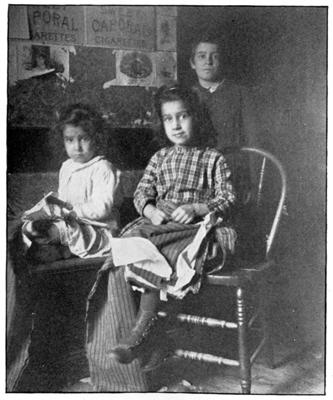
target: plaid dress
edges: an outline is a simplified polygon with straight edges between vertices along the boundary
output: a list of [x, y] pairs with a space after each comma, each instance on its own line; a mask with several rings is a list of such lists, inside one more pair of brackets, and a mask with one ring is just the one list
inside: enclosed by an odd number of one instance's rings
[[[172, 210], [183, 204], [200, 203], [205, 203], [210, 212], [223, 219], [228, 218], [229, 210], [235, 199], [230, 178], [230, 172], [223, 156], [217, 151], [213, 149], [185, 148], [172, 147], [162, 149], [152, 157], [146, 169], [134, 195], [134, 203], [138, 212], [142, 214], [143, 210], [147, 203], [153, 203], [171, 215]], [[168, 261], [171, 271], [168, 267], [158, 268], [146, 258], [140, 261], [127, 264], [125, 270], [125, 278], [136, 287], [154, 288], [166, 293], [182, 299], [188, 291], [198, 292], [200, 285], [199, 275], [202, 275], [202, 266], [208, 254], [208, 246], [213, 236], [209, 234], [198, 248], [198, 259], [195, 268], [189, 266], [189, 260], [184, 262], [185, 253], [193, 241], [199, 229], [198, 224], [181, 224], [170, 221], [165, 224], [154, 226], [147, 218], [140, 218], [124, 229], [121, 236], [134, 238], [139, 237], [147, 239], [155, 245], [157, 249]], [[226, 238], [224, 242], [226, 250], [232, 250], [235, 237], [235, 233], [232, 228], [220, 227]], [[134, 249], [136, 241], [132, 239], [133, 243], [129, 240], [127, 246]], [[179, 286], [182, 281], [184, 290]], [[176, 286], [180, 289], [175, 291]], [[195, 222], [202, 219], [198, 218]]]
[[216, 212], [223, 217], [227, 217], [230, 206], [235, 201], [235, 197], [230, 179], [231, 174], [229, 168], [223, 155], [216, 150], [208, 148], [200, 149], [196, 147], [186, 148], [174, 147], [168, 148], [164, 148], [157, 152], [150, 160], [142, 178], [134, 194], [134, 205], [141, 216], [146, 203], [158, 204], [162, 200], [166, 200], [172, 202], [177, 207], [184, 204], [203, 203], [207, 205], [210, 212]]

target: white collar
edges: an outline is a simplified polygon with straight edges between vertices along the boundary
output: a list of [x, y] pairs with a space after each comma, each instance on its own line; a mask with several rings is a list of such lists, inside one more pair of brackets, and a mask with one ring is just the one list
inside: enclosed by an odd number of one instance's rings
[[222, 85], [222, 84], [224, 81], [224, 79], [216, 85], [212, 86], [205, 86], [201, 85], [202, 87], [206, 89], [211, 93], [215, 92], [220, 85]]
[[101, 156], [96, 156], [89, 161], [85, 163], [78, 163], [69, 158], [67, 161], [69, 166], [70, 166], [72, 172], [74, 172], [87, 168], [105, 157]]

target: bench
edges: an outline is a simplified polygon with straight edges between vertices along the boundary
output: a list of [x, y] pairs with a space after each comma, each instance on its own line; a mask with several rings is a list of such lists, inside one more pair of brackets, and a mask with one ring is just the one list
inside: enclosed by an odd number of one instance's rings
[[[8, 258], [7, 263], [7, 340], [7, 390], [22, 392], [47, 392], [58, 391], [63, 387], [89, 375], [89, 370], [85, 352], [85, 321], [86, 299], [95, 280], [97, 272], [104, 262], [104, 257], [86, 259], [74, 258], [44, 264], [24, 266], [23, 270], [13, 273], [12, 259]], [[19, 173], [9, 174], [7, 179], [8, 233], [8, 240], [11, 240], [11, 233], [18, 224], [22, 212], [36, 204], [45, 194], [52, 190], [57, 190], [58, 182], [58, 172], [46, 172], [44, 173]], [[133, 204], [133, 193], [142, 175], [142, 170], [122, 171], [121, 178], [124, 191], [124, 198], [120, 213], [123, 227], [138, 216]]]

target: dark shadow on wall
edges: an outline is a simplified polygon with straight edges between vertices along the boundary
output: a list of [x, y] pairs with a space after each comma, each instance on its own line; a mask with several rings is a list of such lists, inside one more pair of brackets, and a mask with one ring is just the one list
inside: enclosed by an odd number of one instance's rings
[[[49, 128], [32, 128], [15, 127], [13, 128], [8, 128], [7, 137], [7, 173], [19, 173], [59, 171], [61, 165], [67, 158], [62, 144], [58, 147], [53, 147], [52, 132]], [[136, 170], [145, 168], [151, 156], [156, 152], [159, 147], [155, 141], [153, 131], [148, 128], [117, 128], [110, 130], [108, 159], [121, 170]]]

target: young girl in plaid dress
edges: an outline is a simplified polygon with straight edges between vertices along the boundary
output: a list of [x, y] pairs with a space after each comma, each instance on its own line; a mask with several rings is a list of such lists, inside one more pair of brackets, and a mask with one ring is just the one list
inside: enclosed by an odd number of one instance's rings
[[[126, 227], [119, 238], [112, 241], [113, 262], [115, 266], [125, 265], [125, 277], [132, 285], [142, 291], [139, 311], [134, 328], [119, 341], [118, 345], [111, 349], [110, 356], [122, 363], [131, 363], [137, 356], [137, 350], [156, 320], [156, 312], [161, 298], [165, 299], [170, 296], [182, 299], [189, 290], [196, 292], [200, 285], [201, 268], [205, 257], [202, 253], [203, 243], [207, 243], [204, 239], [212, 221], [209, 217], [220, 217], [224, 222], [228, 219], [235, 197], [230, 177], [230, 172], [223, 155], [212, 147], [213, 139], [211, 132], [207, 132], [199, 102], [195, 94], [178, 85], [161, 87], [155, 95], [155, 109], [157, 117], [158, 133], [165, 146], [150, 159], [134, 195], [134, 204], [141, 217]], [[195, 251], [196, 260], [193, 264], [188, 260], [191, 249], [190, 245], [199, 242]]]

